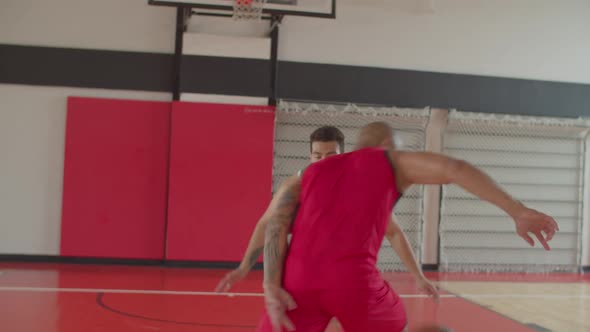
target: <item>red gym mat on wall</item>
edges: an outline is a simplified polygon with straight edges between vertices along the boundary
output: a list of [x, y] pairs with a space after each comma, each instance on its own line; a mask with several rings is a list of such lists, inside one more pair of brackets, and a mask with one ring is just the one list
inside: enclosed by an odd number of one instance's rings
[[64, 176], [61, 254], [65, 256], [147, 259], [160, 259], [164, 258], [168, 154], [169, 150], [170, 103], [156, 102], [96, 99], [91, 98], [68, 98]]
[[255, 224], [264, 211], [271, 198], [274, 127], [274, 107], [178, 102], [173, 104], [170, 173], [169, 204], [166, 258], [172, 260], [229, 261], [239, 261]]

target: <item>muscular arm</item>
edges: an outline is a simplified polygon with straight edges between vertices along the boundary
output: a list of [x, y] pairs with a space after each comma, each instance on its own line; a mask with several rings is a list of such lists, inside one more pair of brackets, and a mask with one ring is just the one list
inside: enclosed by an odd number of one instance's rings
[[400, 258], [403, 264], [414, 277], [416, 281], [417, 286], [433, 297], [438, 302], [439, 294], [437, 288], [425, 277], [420, 266], [415, 257], [410, 244], [407, 238], [397, 222], [393, 214], [386, 230], [386, 237], [390, 243], [393, 249]]
[[285, 181], [272, 200], [269, 210], [269, 217], [265, 231], [264, 260], [264, 285], [280, 286], [282, 279], [282, 271], [287, 249], [287, 237], [291, 223], [295, 215], [298, 200], [300, 185], [300, 181], [296, 176]]
[[[272, 200], [265, 212], [258, 221], [251, 235], [248, 246], [240, 263], [239, 267], [227, 273], [220, 281], [216, 287], [216, 292], [226, 292], [230, 290], [232, 286], [242, 279], [245, 278], [248, 273], [256, 263], [258, 259], [263, 252], [265, 239], [265, 230], [271, 215], [271, 209], [273, 205]], [[284, 181], [287, 183], [294, 181], [298, 177], [294, 176]]]
[[220, 281], [216, 287], [216, 292], [228, 292], [232, 287], [236, 283], [245, 277], [256, 262], [263, 250], [264, 246], [264, 231], [269, 217], [267, 209], [256, 225], [252, 234], [247, 248], [239, 267], [227, 273]]
[[413, 184], [447, 184], [454, 183], [483, 200], [487, 201], [499, 207], [514, 219], [525, 210], [524, 205], [514, 199], [500, 188], [491, 178], [481, 171], [467, 162], [432, 153], [412, 152], [392, 152], [391, 155], [398, 172], [398, 181], [401, 191]]
[[424, 276], [420, 267], [417, 262], [410, 244], [407, 238], [393, 215], [387, 227], [385, 236], [391, 245], [396, 254], [400, 257], [401, 261], [411, 274], [417, 279], [424, 278]]
[[270, 205], [257, 223], [252, 234], [250, 238], [249, 243], [239, 267], [241, 269], [244, 271], [249, 271], [253, 267], [260, 256], [263, 252], [264, 246], [264, 234], [267, 223], [269, 219], [269, 213]]
[[286, 311], [295, 309], [296, 304], [292, 297], [282, 288], [282, 274], [287, 248], [287, 236], [293, 219], [295, 215], [299, 197], [300, 183], [298, 176], [289, 179], [283, 183], [273, 198], [269, 210], [269, 218], [265, 230], [264, 261], [264, 292], [266, 311], [268, 315], [274, 331], [283, 331], [282, 327], [284, 327], [289, 331], [294, 331], [295, 327], [293, 323], [287, 316]]
[[[273, 202], [271, 202], [264, 213], [258, 221], [250, 238], [249, 243], [242, 260], [239, 268], [245, 271], [249, 271], [255, 264], [257, 260], [263, 252], [264, 248], [265, 238], [265, 234], [266, 226], [271, 217]], [[293, 176], [284, 181], [287, 184], [293, 183], [297, 181], [298, 176]]]
[[467, 162], [432, 153], [418, 152], [401, 152], [391, 151], [390, 155], [395, 166], [399, 189], [403, 191], [412, 184], [445, 184], [454, 183], [483, 200], [490, 202], [506, 212], [515, 221], [517, 234], [533, 247], [535, 241], [527, 234], [532, 232], [546, 249], [550, 249], [547, 243], [553, 236], [558, 228], [557, 224], [554, 219], [542, 213], [528, 208], [505, 192], [488, 176], [483, 172]]

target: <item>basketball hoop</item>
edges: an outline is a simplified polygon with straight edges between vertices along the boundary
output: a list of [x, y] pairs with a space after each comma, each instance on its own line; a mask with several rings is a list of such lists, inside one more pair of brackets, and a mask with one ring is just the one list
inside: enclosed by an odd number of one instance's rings
[[233, 0], [234, 3], [233, 8], [234, 12], [232, 17], [236, 20], [256, 20], [262, 18], [262, 11], [265, 4], [267, 0]]

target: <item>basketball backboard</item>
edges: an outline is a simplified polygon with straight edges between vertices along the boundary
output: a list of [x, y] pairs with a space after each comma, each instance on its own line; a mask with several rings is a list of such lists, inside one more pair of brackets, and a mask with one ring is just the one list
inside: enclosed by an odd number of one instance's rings
[[[335, 10], [336, 0], [267, 0], [263, 9], [263, 13], [268, 14], [304, 16], [322, 18], [335, 18]], [[208, 10], [218, 10], [229, 11], [233, 10], [233, 0], [148, 0], [150, 5], [159, 5], [194, 8]]]

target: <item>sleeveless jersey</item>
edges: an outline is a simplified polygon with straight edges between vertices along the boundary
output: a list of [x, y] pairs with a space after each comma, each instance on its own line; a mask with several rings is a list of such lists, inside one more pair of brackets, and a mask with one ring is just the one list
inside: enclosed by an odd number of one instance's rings
[[311, 165], [306, 169], [301, 178], [300, 205], [292, 227], [292, 237], [285, 265], [284, 278], [284, 285], [287, 290], [334, 289], [381, 289], [384, 282], [376, 266], [377, 258], [394, 205], [401, 196], [397, 189], [396, 180], [392, 163], [387, 152], [383, 149], [369, 148], [327, 158]]

